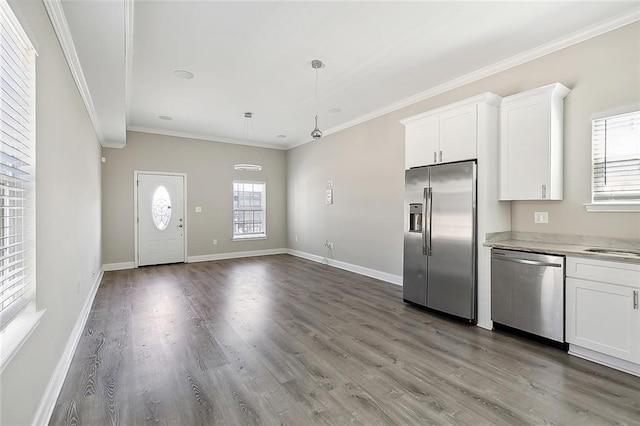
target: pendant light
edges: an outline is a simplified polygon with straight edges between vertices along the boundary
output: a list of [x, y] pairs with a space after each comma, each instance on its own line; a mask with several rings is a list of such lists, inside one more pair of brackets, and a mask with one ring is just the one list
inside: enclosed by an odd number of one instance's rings
[[[234, 165], [234, 170], [241, 171], [249, 171], [256, 172], [262, 170], [262, 166], [258, 164], [246, 163], [239, 163]], [[245, 140], [249, 142], [250, 132], [250, 127], [253, 132], [253, 124], [251, 120], [253, 115], [253, 112], [244, 112], [245, 124], [244, 126]]]
[[318, 127], [317, 101], [318, 99], [318, 69], [324, 65], [321, 60], [315, 60], [311, 61], [312, 68], [315, 70], [316, 74], [315, 78], [316, 82], [315, 89], [315, 107], [316, 111], [315, 120], [315, 127], [311, 133], [311, 135], [314, 140], [322, 137], [322, 131]]

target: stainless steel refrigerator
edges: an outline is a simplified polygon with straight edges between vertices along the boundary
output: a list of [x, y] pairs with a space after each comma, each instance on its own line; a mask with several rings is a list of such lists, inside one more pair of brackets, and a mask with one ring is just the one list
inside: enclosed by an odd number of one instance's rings
[[403, 285], [403, 300], [409, 302], [476, 322], [477, 277], [476, 220], [477, 167], [474, 160], [409, 169], [405, 173], [405, 215]]

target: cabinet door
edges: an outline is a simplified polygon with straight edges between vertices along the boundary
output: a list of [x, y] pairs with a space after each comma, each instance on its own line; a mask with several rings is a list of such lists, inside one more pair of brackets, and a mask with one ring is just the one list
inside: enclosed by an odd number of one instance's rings
[[500, 200], [540, 200], [549, 198], [550, 162], [550, 104], [548, 95], [545, 94], [506, 104], [501, 107], [500, 170]]
[[411, 124], [406, 126], [405, 161], [405, 168], [417, 167], [421, 166], [435, 164], [435, 159], [434, 154], [438, 151], [439, 129], [439, 118], [437, 115]]
[[566, 278], [566, 342], [632, 362], [640, 362], [640, 312], [634, 304], [634, 288], [572, 278]]
[[473, 159], [477, 158], [477, 109], [476, 105], [471, 105], [442, 113], [440, 117], [440, 151], [443, 153], [438, 152], [438, 158], [439, 162], [449, 162]]

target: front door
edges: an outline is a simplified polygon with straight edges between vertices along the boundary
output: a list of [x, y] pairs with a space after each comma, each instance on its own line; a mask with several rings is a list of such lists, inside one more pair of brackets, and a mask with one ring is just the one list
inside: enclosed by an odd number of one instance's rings
[[185, 262], [184, 235], [185, 231], [184, 210], [184, 176], [178, 175], [148, 174], [138, 173], [137, 185], [138, 255], [138, 266]]

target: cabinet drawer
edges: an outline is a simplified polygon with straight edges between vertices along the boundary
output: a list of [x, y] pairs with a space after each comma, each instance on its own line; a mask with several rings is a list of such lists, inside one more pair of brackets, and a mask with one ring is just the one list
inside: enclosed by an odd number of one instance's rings
[[640, 289], [640, 264], [606, 261], [584, 258], [572, 257], [568, 257], [566, 261], [566, 276], [570, 277], [615, 284], [627, 286]]

